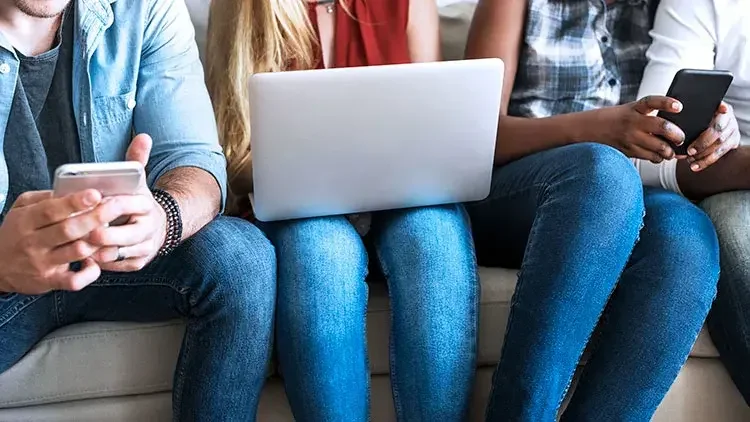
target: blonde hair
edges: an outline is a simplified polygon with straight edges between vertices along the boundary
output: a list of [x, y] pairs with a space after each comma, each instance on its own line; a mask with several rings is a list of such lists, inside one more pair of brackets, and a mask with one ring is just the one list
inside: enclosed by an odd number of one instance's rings
[[[250, 167], [250, 107], [248, 95], [248, 80], [251, 75], [257, 73], [282, 71], [290, 68], [307, 69], [317, 66], [317, 39], [308, 15], [308, 3], [303, 0], [211, 0], [206, 53], [207, 61], [207, 85], [212, 98], [221, 143], [227, 158], [230, 183]], [[248, 192], [233, 192], [239, 196]]]

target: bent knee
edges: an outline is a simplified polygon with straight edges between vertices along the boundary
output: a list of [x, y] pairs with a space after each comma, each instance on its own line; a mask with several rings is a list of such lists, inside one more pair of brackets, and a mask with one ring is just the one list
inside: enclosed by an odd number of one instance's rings
[[212, 221], [192, 237], [185, 242], [190, 260], [199, 271], [210, 269], [218, 273], [226, 273], [235, 274], [239, 272], [252, 275], [256, 278], [267, 281], [275, 278], [276, 259], [273, 246], [260, 229], [254, 225], [242, 219], [221, 216]]
[[267, 227], [267, 233], [276, 247], [277, 258], [279, 263], [279, 281], [281, 290], [311, 289], [332, 294], [340, 294], [355, 288], [356, 284], [364, 283], [367, 266], [367, 254], [361, 238], [351, 223], [344, 217], [326, 217], [275, 223]]
[[611, 147], [596, 143], [583, 143], [564, 147], [563, 153], [566, 161], [571, 165], [559, 176], [563, 183], [573, 183], [575, 193], [579, 195], [578, 200], [587, 200], [594, 201], [604, 212], [615, 211], [622, 209], [637, 208], [637, 214], [642, 214], [643, 192], [642, 182], [638, 173], [631, 161], [620, 152]]
[[701, 202], [700, 206], [706, 212], [713, 222], [717, 232], [724, 243], [724, 238], [731, 239], [750, 245], [750, 205], [750, 192], [746, 191], [740, 191], [736, 192], [729, 192], [716, 195], [710, 197]]
[[693, 278], [699, 275], [708, 284], [715, 284], [719, 271], [719, 246], [715, 229], [708, 215], [685, 198], [675, 193], [661, 190], [649, 190], [646, 201], [646, 215], [641, 236], [641, 241], [650, 253], [659, 254], [663, 259], [664, 271], [679, 276]]

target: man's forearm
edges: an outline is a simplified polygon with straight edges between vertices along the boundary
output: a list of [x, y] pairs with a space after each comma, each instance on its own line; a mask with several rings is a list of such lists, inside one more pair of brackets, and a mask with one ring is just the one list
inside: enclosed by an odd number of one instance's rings
[[219, 185], [211, 174], [202, 169], [191, 167], [181, 167], [168, 172], [156, 182], [156, 187], [166, 191], [172, 195], [178, 203], [183, 221], [182, 240], [187, 239], [197, 232], [216, 217], [220, 211], [221, 193]]
[[700, 200], [718, 193], [741, 190], [750, 190], [750, 147], [739, 147], [738, 149], [731, 151], [711, 166], [700, 172], [694, 172], [689, 168], [690, 164], [685, 160], [680, 160], [677, 165], [677, 179], [680, 189], [685, 196], [693, 200]]

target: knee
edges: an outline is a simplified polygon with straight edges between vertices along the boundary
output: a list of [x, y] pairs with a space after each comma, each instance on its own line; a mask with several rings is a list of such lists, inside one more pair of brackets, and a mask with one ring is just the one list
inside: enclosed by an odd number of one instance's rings
[[707, 214], [681, 196], [671, 192], [660, 191], [650, 195], [646, 202], [646, 215], [641, 240], [648, 253], [661, 257], [659, 270], [663, 279], [677, 282], [683, 291], [688, 291], [691, 286], [697, 295], [713, 298], [719, 273], [719, 247], [716, 232], [712, 223]]
[[621, 153], [615, 149], [605, 145], [594, 143], [583, 143], [565, 147], [564, 156], [569, 165], [561, 177], [565, 181], [572, 183], [576, 189], [575, 194], [582, 195], [579, 199], [590, 199], [602, 207], [613, 208], [632, 207], [634, 204], [642, 209], [642, 182], [638, 173], [631, 161]]
[[433, 256], [437, 253], [449, 255], [452, 257], [464, 255], [471, 250], [471, 229], [469, 225], [469, 218], [462, 206], [454, 204], [437, 206], [405, 209], [385, 212], [382, 218], [376, 219], [374, 224], [377, 238], [390, 244], [400, 244], [404, 247], [399, 248], [399, 253], [414, 254], [420, 256]]
[[208, 294], [221, 296], [225, 304], [233, 304], [242, 312], [251, 311], [256, 315], [260, 312], [272, 314], [276, 296], [276, 261], [274, 249], [270, 242], [257, 227], [246, 221], [237, 218], [219, 217], [207, 225], [192, 237], [188, 239], [180, 250], [183, 269], [187, 274], [201, 275]]
[[748, 240], [743, 242], [750, 242], [750, 238], [747, 236], [750, 225], [750, 192], [746, 191], [738, 191], [719, 194], [708, 198], [701, 202], [700, 206], [706, 212], [713, 222], [720, 239], [727, 238], [736, 238], [741, 241], [748, 237]]
[[572, 172], [576, 180], [586, 181], [589, 189], [603, 192], [594, 192], [600, 194], [607, 193], [630, 199], [642, 196], [642, 182], [636, 169], [630, 160], [620, 152], [608, 146], [596, 143], [583, 143], [570, 146], [569, 155], [569, 159], [573, 164]]
[[750, 191], [724, 193], [707, 198], [700, 205], [711, 219], [717, 232], [721, 251], [722, 283], [737, 280], [745, 281], [750, 279], [750, 216]]
[[642, 182], [638, 173], [631, 161], [620, 152], [608, 146], [595, 143], [583, 143], [561, 148], [557, 166], [563, 169], [555, 175], [552, 185], [558, 188], [557, 194], [562, 200], [570, 203], [568, 208], [575, 214], [577, 222], [601, 225], [603, 231], [619, 232], [625, 229], [621, 224], [625, 223], [630, 232], [635, 236], [642, 223], [644, 211]]
[[378, 250], [386, 262], [396, 260], [402, 261], [407, 260], [413, 266], [425, 261], [432, 267], [440, 267], [441, 272], [449, 271], [451, 265], [462, 268], [475, 267], [472, 237], [468, 216], [461, 205], [452, 204], [390, 211], [385, 213], [375, 221], [374, 228]]
[[276, 249], [279, 266], [279, 301], [301, 301], [300, 306], [310, 307], [310, 301], [327, 300], [341, 304], [358, 296], [365, 287], [364, 282], [367, 270], [367, 254], [361, 238], [350, 222], [345, 217], [326, 217], [275, 223], [267, 226], [266, 230]]

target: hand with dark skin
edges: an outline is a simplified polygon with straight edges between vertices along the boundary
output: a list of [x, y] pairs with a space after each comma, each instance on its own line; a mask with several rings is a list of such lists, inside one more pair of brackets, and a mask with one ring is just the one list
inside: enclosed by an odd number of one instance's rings
[[693, 171], [690, 167], [690, 163], [684, 160], [679, 161], [677, 165], [677, 179], [680, 189], [685, 196], [693, 200], [700, 200], [719, 193], [742, 190], [750, 190], [750, 146], [741, 146], [726, 153], [723, 158], [708, 168], [699, 172]]
[[672, 112], [679, 111], [682, 106], [675, 100], [666, 97], [652, 96], [624, 105], [589, 111], [559, 115], [546, 118], [531, 118], [507, 116], [508, 104], [516, 74], [526, 17], [527, 0], [480, 0], [472, 22], [466, 52], [466, 58], [499, 57], [505, 62], [504, 83], [497, 138], [503, 142], [497, 142], [495, 162], [501, 164], [541, 151], [578, 142], [600, 142], [618, 149], [628, 156], [658, 162], [675, 157], [669, 142], [679, 146], [684, 140], [684, 135], [680, 129], [661, 118], [651, 115], [661, 110]]
[[732, 108], [729, 104], [722, 102], [717, 110], [714, 118], [709, 127], [689, 146], [687, 161], [691, 170], [695, 172], [699, 172], [704, 170], [715, 163], [727, 153], [737, 148], [740, 142], [740, 133], [737, 121]]

